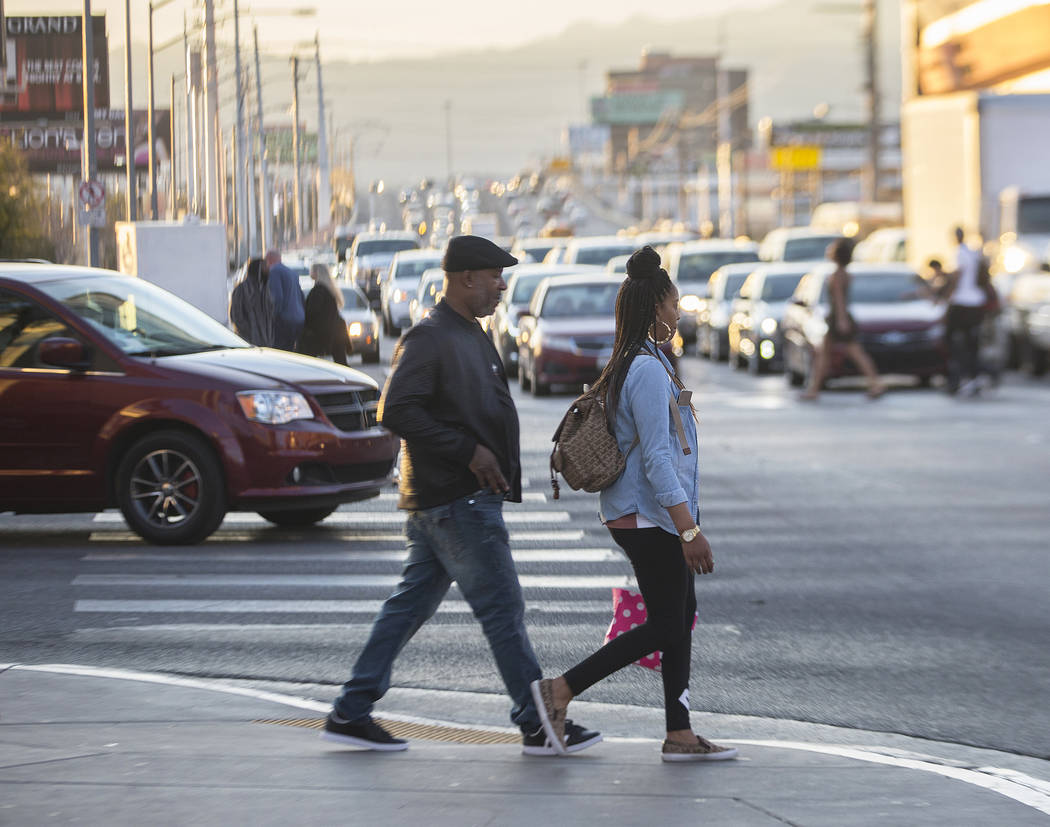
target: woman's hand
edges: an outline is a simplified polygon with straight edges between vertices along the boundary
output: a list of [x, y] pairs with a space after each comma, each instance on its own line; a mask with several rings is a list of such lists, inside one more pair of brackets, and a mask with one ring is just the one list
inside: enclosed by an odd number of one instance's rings
[[713, 573], [713, 553], [709, 543], [702, 533], [698, 533], [690, 543], [682, 542], [683, 553], [686, 563], [690, 570], [698, 574], [706, 574]]

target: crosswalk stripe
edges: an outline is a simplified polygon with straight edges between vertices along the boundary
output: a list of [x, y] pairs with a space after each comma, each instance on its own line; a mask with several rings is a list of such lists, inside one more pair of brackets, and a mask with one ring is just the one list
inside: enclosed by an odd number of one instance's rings
[[[88, 599], [75, 601], [74, 611], [80, 613], [170, 613], [174, 614], [189, 613], [293, 614], [314, 613], [355, 614], [365, 613], [373, 615], [381, 608], [383, 600], [194, 600], [182, 599], [160, 600], [98, 600]], [[558, 613], [611, 615], [611, 598], [599, 601], [548, 601], [527, 603], [527, 613]], [[466, 601], [446, 598], [437, 609], [438, 614], [473, 614]]]
[[[364, 551], [342, 551], [326, 553], [280, 553], [268, 554], [263, 551], [248, 552], [162, 553], [153, 553], [149, 550], [130, 552], [93, 552], [83, 556], [82, 560], [93, 562], [120, 562], [132, 560], [140, 560], [154, 562], [191, 562], [200, 563], [223, 562], [293, 563], [312, 562], [368, 562], [403, 561], [406, 556], [406, 548], [386, 549]], [[514, 560], [520, 562], [596, 562], [621, 561], [625, 559], [619, 550], [599, 548], [571, 548], [567, 549], [529, 549], [512, 551]]]
[[[585, 531], [576, 529], [541, 531], [509, 531], [511, 544], [529, 542], [570, 542], [583, 540]], [[375, 542], [404, 542], [404, 534], [374, 534], [349, 532], [351, 533], [324, 534], [325, 541], [354, 543]], [[89, 542], [128, 542], [143, 543], [142, 538], [130, 531], [116, 528], [91, 532], [88, 538]], [[256, 533], [221, 528], [205, 541], [205, 546], [216, 543], [231, 542], [258, 542], [263, 539]], [[297, 540], [302, 534], [292, 536], [287, 531], [278, 537], [290, 543]], [[144, 556], [149, 556], [148, 552], [143, 552]]]
[[[392, 510], [388, 512], [362, 511], [335, 512], [320, 524], [326, 527], [348, 526], [357, 527], [364, 525], [400, 525], [406, 520], [406, 512]], [[517, 525], [533, 523], [561, 523], [570, 522], [571, 518], [568, 511], [532, 510], [526, 512], [516, 511], [503, 512], [504, 523]], [[260, 515], [252, 512], [228, 512], [223, 524], [243, 526], [272, 525]], [[123, 515], [117, 512], [103, 512], [95, 515], [93, 522], [97, 524], [124, 524]]]
[[[392, 587], [400, 581], [400, 574], [325, 574], [319, 575], [275, 574], [81, 574], [72, 579], [73, 586], [118, 586], [200, 588], [215, 587]], [[631, 581], [624, 575], [535, 575], [523, 574], [518, 577], [523, 588], [585, 589], [619, 587], [626, 586]]]

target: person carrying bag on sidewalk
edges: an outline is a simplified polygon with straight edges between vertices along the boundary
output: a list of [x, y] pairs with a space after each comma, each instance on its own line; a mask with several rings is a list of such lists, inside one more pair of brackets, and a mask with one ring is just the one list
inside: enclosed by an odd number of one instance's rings
[[[565, 752], [563, 727], [569, 702], [592, 685], [652, 652], [661, 651], [667, 737], [662, 748], [663, 761], [709, 761], [735, 758], [738, 750], [714, 744], [692, 732], [688, 707], [692, 630], [696, 608], [695, 575], [714, 572], [712, 549], [697, 524], [699, 501], [697, 428], [690, 397], [658, 346], [673, 337], [678, 320], [678, 293], [656, 251], [647, 246], [633, 254], [627, 264], [627, 277], [618, 293], [615, 310], [616, 326], [613, 356], [595, 384], [594, 392], [603, 394], [618, 446], [627, 457], [623, 475], [599, 493], [600, 517], [631, 562], [647, 611], [646, 621], [620, 635], [557, 678], [535, 680], [530, 687], [549, 740], [561, 752]], [[677, 417], [668, 402], [676, 401]]]

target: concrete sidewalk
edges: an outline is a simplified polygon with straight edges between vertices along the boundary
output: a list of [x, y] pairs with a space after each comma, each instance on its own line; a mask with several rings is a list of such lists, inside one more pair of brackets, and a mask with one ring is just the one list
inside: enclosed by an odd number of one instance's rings
[[[382, 755], [322, 742], [313, 726], [323, 716], [324, 702], [190, 680], [75, 667], [0, 665], [0, 824], [33, 825], [42, 823], [215, 825], [258, 824], [590, 825], [679, 824], [771, 825], [1045, 825], [1050, 823], [1050, 769], [1046, 762], [959, 747], [957, 761], [944, 754], [952, 745], [937, 744], [940, 756], [919, 756], [891, 747], [878, 747], [872, 732], [850, 745], [785, 740], [777, 722], [749, 723], [751, 736], [764, 725], [769, 736], [732, 739], [705, 728], [705, 736], [740, 744], [741, 759], [725, 763], [663, 765], [657, 739], [619, 738], [637, 708], [587, 704], [585, 724], [603, 729], [607, 741], [572, 757], [526, 757], [515, 742], [484, 745], [430, 739], [466, 737], [446, 725], [401, 721], [429, 739], [414, 740], [408, 752]], [[479, 738], [511, 741], [512, 731], [489, 725], [473, 731]]]

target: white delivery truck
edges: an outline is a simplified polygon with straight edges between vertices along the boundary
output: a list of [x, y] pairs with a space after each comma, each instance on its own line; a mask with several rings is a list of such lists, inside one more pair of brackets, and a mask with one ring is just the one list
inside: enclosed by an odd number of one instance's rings
[[954, 261], [954, 247], [950, 237], [953, 227], [962, 225], [968, 233], [980, 233], [993, 259], [993, 271], [1005, 273], [1036, 269], [1050, 252], [1050, 103], [1050, 94], [994, 94], [986, 92], [962, 92], [957, 94], [919, 97], [903, 103], [901, 117], [904, 217], [908, 232], [908, 262], [919, 268], [931, 257], [941, 258], [950, 267]]
[[158, 285], [188, 302], [223, 324], [228, 324], [229, 294], [226, 231], [223, 225], [216, 223], [140, 221], [136, 222], [117, 222], [115, 228], [120, 272], [137, 276]]

